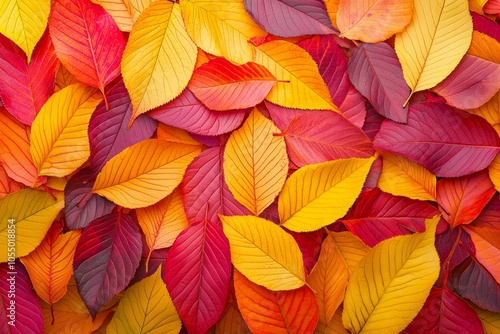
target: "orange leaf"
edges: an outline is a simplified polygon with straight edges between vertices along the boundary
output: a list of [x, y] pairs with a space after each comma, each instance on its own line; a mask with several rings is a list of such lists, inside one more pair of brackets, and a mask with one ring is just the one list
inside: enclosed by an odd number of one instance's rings
[[61, 227], [58, 223], [54, 223], [49, 230], [41, 243], [35, 250], [25, 257], [21, 258], [21, 262], [23, 263], [27, 270], [34, 288], [38, 295], [48, 304], [52, 304], [58, 301], [66, 294], [68, 283], [73, 273], [72, 265], [77, 243], [82, 230], [71, 231], [61, 235]]
[[495, 39], [483, 33], [474, 30], [472, 36], [472, 40], [471, 45], [467, 53], [496, 63], [500, 63], [500, 43]]
[[485, 227], [468, 226], [464, 227], [471, 237], [475, 247], [476, 252], [475, 256], [478, 261], [488, 270], [498, 283], [500, 283], [500, 231], [497, 229]]
[[21, 189], [21, 185], [19, 184], [15, 181], [8, 177], [7, 173], [4, 167], [0, 164], [0, 199], [4, 197], [9, 194]]
[[172, 126], [161, 123], [158, 123], [157, 134], [158, 139], [162, 139], [166, 140], [170, 142], [190, 145], [197, 146], [201, 146], [201, 144], [190, 136], [190, 134], [186, 131]]
[[271, 334], [300, 333], [302, 334], [313, 333], [318, 321], [318, 307], [313, 293], [309, 287], [305, 286], [295, 290], [283, 291], [278, 291], [274, 292], [251, 282], [238, 271], [234, 269], [234, 281], [236, 296], [241, 313], [252, 333], [256, 334], [267, 333]]

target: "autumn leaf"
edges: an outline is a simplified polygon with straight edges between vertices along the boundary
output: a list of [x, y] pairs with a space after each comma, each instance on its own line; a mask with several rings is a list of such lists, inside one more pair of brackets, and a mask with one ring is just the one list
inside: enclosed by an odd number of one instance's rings
[[112, 16], [119, 28], [123, 31], [130, 32], [134, 24], [137, 20], [139, 16], [153, 1], [149, 0], [90, 0], [93, 2], [100, 5]]

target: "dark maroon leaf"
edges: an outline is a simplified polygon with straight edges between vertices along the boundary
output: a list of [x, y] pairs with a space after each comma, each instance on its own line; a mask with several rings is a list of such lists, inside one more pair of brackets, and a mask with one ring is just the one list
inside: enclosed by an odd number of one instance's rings
[[109, 302], [115, 295], [126, 288], [138, 267], [142, 250], [141, 235], [137, 227], [130, 216], [120, 213], [113, 213], [92, 221], [82, 233], [76, 248], [73, 266], [74, 270], [74, 277], [77, 283], [78, 290], [91, 315], [95, 316], [102, 306]]
[[164, 269], [164, 279], [175, 306], [181, 319], [190, 333], [204, 333], [218, 321], [224, 311], [229, 292], [229, 285], [231, 274], [231, 264], [229, 243], [220, 226], [206, 220], [189, 226], [179, 234], [169, 252]]
[[382, 125], [382, 123], [385, 118], [375, 111], [371, 104], [368, 104], [366, 110], [366, 115], [365, 122], [362, 129], [369, 138], [373, 141], [376, 135], [379, 131]]
[[425, 231], [425, 219], [431, 218], [439, 213], [437, 209], [426, 202], [414, 200], [405, 197], [395, 196], [382, 192], [379, 188], [375, 188], [367, 191], [362, 191], [355, 203], [344, 218], [337, 220], [344, 224], [350, 232], [356, 235], [366, 244], [371, 247], [383, 240], [399, 235], [403, 235]]
[[321, 34], [332, 34], [334, 30], [327, 12], [325, 4], [322, 0], [309, 0], [305, 1], [289, 0], [244, 0], [245, 8], [252, 18], [256, 22], [265, 30], [274, 35], [284, 37], [292, 37], [304, 35]]
[[401, 155], [422, 165], [438, 177], [458, 177], [480, 171], [488, 166], [500, 150], [500, 139], [491, 125], [482, 118], [442, 104], [422, 103], [410, 106], [407, 124], [401, 124], [388, 120], [384, 121], [381, 128], [374, 141], [374, 148]]

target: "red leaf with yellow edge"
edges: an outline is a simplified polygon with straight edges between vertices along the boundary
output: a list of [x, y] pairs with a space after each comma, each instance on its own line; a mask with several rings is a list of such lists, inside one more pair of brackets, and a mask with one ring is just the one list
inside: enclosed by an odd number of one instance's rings
[[466, 226], [465, 229], [469, 235], [470, 235], [476, 251], [475, 256], [478, 261], [488, 270], [498, 283], [500, 283], [500, 230], [494, 228], [470, 226]]
[[8, 177], [7, 173], [4, 167], [0, 164], [0, 198], [2, 198], [11, 193], [21, 189], [21, 185], [12, 179]]
[[84, 229], [76, 247], [75, 257], [73, 266], [75, 279], [77, 283], [79, 293], [93, 317], [107, 303], [127, 286], [132, 278], [139, 264], [142, 244], [139, 231], [131, 217], [121, 213], [113, 213], [92, 221], [88, 227]]
[[67, 285], [73, 273], [72, 266], [77, 243], [81, 233], [79, 230], [61, 234], [62, 228], [60, 224], [55, 221], [52, 225], [41, 244], [32, 252], [28, 256], [21, 258], [21, 262], [25, 265], [34, 288], [40, 298], [49, 304], [53, 304], [62, 298], [67, 293]]
[[223, 58], [216, 58], [202, 65], [195, 70], [191, 79], [189, 82], [188, 87], [199, 100], [203, 102], [209, 109], [222, 111], [252, 107], [264, 100], [264, 99], [277, 81], [275, 77], [263, 66], [255, 63], [249, 62], [242, 65], [235, 65]]
[[468, 224], [474, 220], [481, 212], [485, 205], [488, 203], [495, 193], [494, 185], [489, 178], [487, 171], [482, 171], [477, 173], [458, 178], [448, 178], [440, 180], [437, 184], [437, 200], [444, 219], [449, 223], [452, 228], [462, 224]]
[[104, 95], [104, 87], [120, 74], [120, 60], [125, 47], [125, 42], [122, 34], [111, 16], [100, 6], [89, 1], [77, 0], [55, 0], [52, 6], [48, 24], [51, 36], [57, 56], [63, 65], [81, 82], [99, 89]]
[[0, 35], [0, 96], [6, 108], [18, 120], [27, 125], [31, 125], [36, 115], [42, 106], [54, 91], [53, 83], [55, 75], [55, 70], [58, 63], [49, 34], [47, 32], [40, 40], [35, 48], [31, 62], [28, 64], [25, 53], [16, 45], [2, 35]]
[[234, 269], [234, 284], [239, 308], [244, 319], [251, 331], [256, 334], [300, 333], [302, 334], [313, 333], [318, 321], [318, 306], [314, 294], [310, 288], [306, 286], [293, 290], [285, 291], [271, 291], [250, 281], [242, 274], [238, 271]]
[[206, 220], [189, 226], [178, 236], [168, 254], [164, 269], [165, 270], [164, 279], [180, 317], [190, 333], [206, 333], [208, 329], [214, 325], [221, 316], [224, 310], [229, 292], [229, 285], [231, 270], [229, 243], [224, 234], [221, 227]]

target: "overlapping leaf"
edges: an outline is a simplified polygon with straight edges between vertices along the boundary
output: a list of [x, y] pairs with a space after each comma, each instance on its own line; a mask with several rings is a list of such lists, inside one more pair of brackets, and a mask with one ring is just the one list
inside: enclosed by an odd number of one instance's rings
[[21, 189], [21, 185], [10, 178], [8, 176], [3, 166], [0, 165], [0, 198], [2, 198], [9, 194], [17, 191]]
[[500, 264], [499, 260], [500, 252], [500, 234], [497, 229], [484, 227], [469, 226], [465, 229], [471, 237], [476, 251], [475, 257], [489, 272], [495, 279], [497, 283], [500, 283]]
[[93, 2], [102, 6], [113, 18], [117, 24], [119, 28], [123, 31], [130, 32], [134, 24], [137, 20], [140, 14], [154, 1], [150, 0], [90, 0]]

